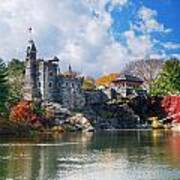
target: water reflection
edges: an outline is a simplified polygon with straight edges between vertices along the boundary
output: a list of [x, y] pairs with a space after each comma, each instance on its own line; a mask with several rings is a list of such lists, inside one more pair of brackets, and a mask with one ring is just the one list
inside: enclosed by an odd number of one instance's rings
[[170, 135], [172, 136], [168, 136], [167, 139], [166, 147], [167, 155], [169, 155], [169, 159], [170, 163], [174, 166], [172, 167], [180, 167], [180, 133], [175, 132]]
[[35, 179], [41, 180], [62, 179], [74, 180], [89, 179], [87, 180], [96, 179], [101, 180], [118, 179], [130, 179], [134, 178], [139, 179], [178, 179], [180, 176], [180, 133], [175, 133], [168, 131], [124, 131], [120, 132], [111, 132], [79, 134], [63, 134], [55, 138], [51, 138], [43, 137], [38, 139], [2, 139], [0, 143], [0, 179], [24, 179], [28, 180]]

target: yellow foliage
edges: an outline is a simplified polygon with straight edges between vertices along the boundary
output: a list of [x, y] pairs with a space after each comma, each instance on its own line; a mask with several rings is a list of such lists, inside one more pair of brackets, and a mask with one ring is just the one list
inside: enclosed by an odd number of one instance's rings
[[96, 86], [103, 86], [108, 87], [112, 81], [116, 79], [116, 78], [120, 76], [120, 74], [118, 73], [110, 73], [112, 74], [105, 75], [101, 77], [96, 80]]
[[94, 90], [95, 88], [95, 83], [93, 79], [91, 78], [86, 78], [85, 80], [84, 78], [83, 85], [83, 89], [86, 90]]

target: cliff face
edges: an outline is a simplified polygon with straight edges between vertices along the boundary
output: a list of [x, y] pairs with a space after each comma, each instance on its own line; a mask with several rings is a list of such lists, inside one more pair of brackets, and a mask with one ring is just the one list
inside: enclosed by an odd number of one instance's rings
[[135, 114], [133, 110], [126, 104], [110, 104], [106, 103], [86, 105], [81, 111], [70, 111], [64, 108], [60, 105], [54, 104], [52, 103], [45, 107], [48, 109], [46, 110], [50, 115], [49, 117], [53, 120], [55, 120], [56, 125], [60, 125], [67, 129], [76, 130], [91, 131], [94, 129], [98, 130], [105, 129], [118, 129], [129, 128], [127, 129], [137, 128], [140, 121], [139, 116]]
[[111, 104], [103, 103], [105, 104], [101, 104], [90, 106], [85, 107], [84, 111], [83, 109], [83, 114], [90, 119], [91, 122], [95, 128], [96, 129], [120, 129], [129, 128], [127, 129], [137, 128], [139, 123], [139, 116], [135, 114], [133, 110], [126, 104]]
[[[22, 106], [18, 105], [12, 113], [15, 121], [18, 121], [17, 115], [21, 115], [20, 118], [22, 122], [30, 123], [30, 125], [38, 124], [34, 122], [39, 122], [42, 127], [49, 128], [56, 126], [61, 126], [63, 130], [72, 131], [88, 131], [110, 129], [132, 129], [139, 128], [143, 125], [148, 122], [149, 117], [156, 116], [164, 122], [170, 123], [173, 122], [180, 123], [179, 106], [180, 101], [179, 96], [170, 96], [161, 98], [159, 97], [146, 97], [142, 96], [134, 97], [118, 100], [108, 100], [104, 94], [99, 91], [97, 92], [90, 92], [86, 94], [86, 105], [82, 106], [84, 108], [71, 110], [66, 108], [62, 104], [53, 102], [45, 102], [41, 104], [43, 113], [45, 109], [45, 114], [42, 116], [33, 113], [38, 112], [32, 109], [32, 108], [36, 106], [31, 106], [31, 102], [25, 102]], [[7, 134], [6, 128], [3, 128], [3, 132], [1, 128], [0, 131], [1, 135], [4, 131]], [[13, 129], [17, 128], [12, 125]]]
[[150, 117], [154, 116], [158, 117], [158, 119], [162, 120], [163, 118], [164, 123], [172, 123], [170, 122], [179, 123], [180, 121], [180, 96], [174, 95], [175, 96], [170, 96], [158, 97], [154, 96], [150, 97], [137, 97], [130, 100], [128, 104], [130, 108], [132, 108], [133, 109], [135, 113], [139, 115], [142, 123], [144, 122]]
[[[174, 106], [175, 104], [178, 108], [178, 101], [176, 97], [171, 98], [163, 97], [165, 98], [157, 97], [153, 97], [141, 96], [133, 97], [126, 99], [110, 100], [103, 92], [99, 91], [90, 91], [85, 93], [86, 104], [81, 109], [70, 111], [65, 108], [62, 108], [61, 105], [57, 106], [57, 104], [53, 103], [47, 108], [51, 109], [54, 114], [52, 117], [56, 122], [57, 124], [66, 125], [71, 124], [71, 129], [81, 129], [88, 128], [79, 122], [85, 122], [86, 118], [86, 123], [84, 124], [89, 124], [88, 127], [92, 126], [95, 130], [106, 129], [129, 129], [142, 127], [142, 125], [147, 123], [149, 118], [156, 115], [159, 119], [163, 119], [167, 117], [169, 109], [175, 108], [174, 110], [179, 109]], [[175, 99], [177, 101], [171, 101]]]

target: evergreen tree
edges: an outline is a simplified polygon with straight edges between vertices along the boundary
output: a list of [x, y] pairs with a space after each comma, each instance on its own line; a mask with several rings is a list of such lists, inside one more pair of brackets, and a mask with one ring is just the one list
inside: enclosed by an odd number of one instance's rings
[[22, 96], [23, 81], [24, 75], [25, 65], [24, 67], [24, 62], [21, 61], [17, 59], [13, 59], [9, 62], [8, 67], [8, 79], [10, 88], [9, 91], [9, 102], [10, 104], [14, 104], [21, 100]]
[[6, 109], [6, 104], [8, 96], [8, 88], [7, 77], [8, 73], [7, 75], [7, 69], [5, 64], [1, 58], [0, 61], [0, 114], [2, 114]]

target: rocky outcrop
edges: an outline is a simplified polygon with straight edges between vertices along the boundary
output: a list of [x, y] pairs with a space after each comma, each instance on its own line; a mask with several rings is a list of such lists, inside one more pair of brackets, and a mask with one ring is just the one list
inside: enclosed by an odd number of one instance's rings
[[80, 113], [77, 113], [69, 111], [68, 109], [61, 106], [60, 104], [56, 103], [45, 103], [44, 106], [46, 112], [46, 116], [51, 119], [54, 120], [54, 124], [57, 126], [61, 126], [65, 129], [71, 131], [93, 131], [94, 129], [91, 124], [89, 120], [90, 119], [88, 119]]
[[162, 97], [144, 96], [139, 96], [129, 99], [129, 101], [128, 106], [133, 109], [134, 112], [140, 116], [141, 122], [142, 124], [148, 121], [146, 120], [153, 116], [157, 116], [160, 119], [162, 119], [166, 117], [166, 115], [162, 107], [162, 102], [163, 98]]
[[94, 129], [89, 120], [90, 119], [87, 119], [84, 115], [80, 113], [76, 113], [75, 115], [68, 118], [66, 120], [63, 126], [65, 127], [65, 129], [69, 128], [71, 130], [77, 131], [79, 130], [85, 132], [95, 131], [94, 130]]
[[91, 105], [98, 104], [102, 104], [108, 101], [109, 100], [108, 96], [102, 91], [100, 90], [96, 90], [92, 91], [85, 91], [85, 94], [86, 106]]
[[92, 123], [96, 130], [101, 129], [121, 129], [128, 128], [132, 129], [133, 128], [137, 128], [139, 121], [139, 116], [135, 114], [133, 110], [126, 104], [121, 105], [115, 104], [101, 104], [103, 105], [93, 106], [89, 107], [83, 112], [88, 119], [90, 119], [91, 125]]
[[59, 124], [62, 120], [62, 122], [67, 118], [72, 115], [72, 112], [70, 111], [66, 108], [62, 107], [62, 105], [58, 103], [48, 102], [44, 102], [42, 106], [44, 107], [46, 115], [47, 118], [57, 121]]
[[86, 105], [81, 112], [81, 113], [69, 111], [68, 109], [64, 108], [59, 104], [55, 103], [49, 103], [45, 105], [47, 115], [51, 118], [54, 119], [55, 125], [59, 125], [63, 127], [64, 129], [72, 131], [89, 131], [105, 129], [120, 129], [129, 128], [127, 129], [137, 128], [140, 121], [140, 119], [138, 115], [136, 115], [134, 111], [127, 104], [105, 103]]

